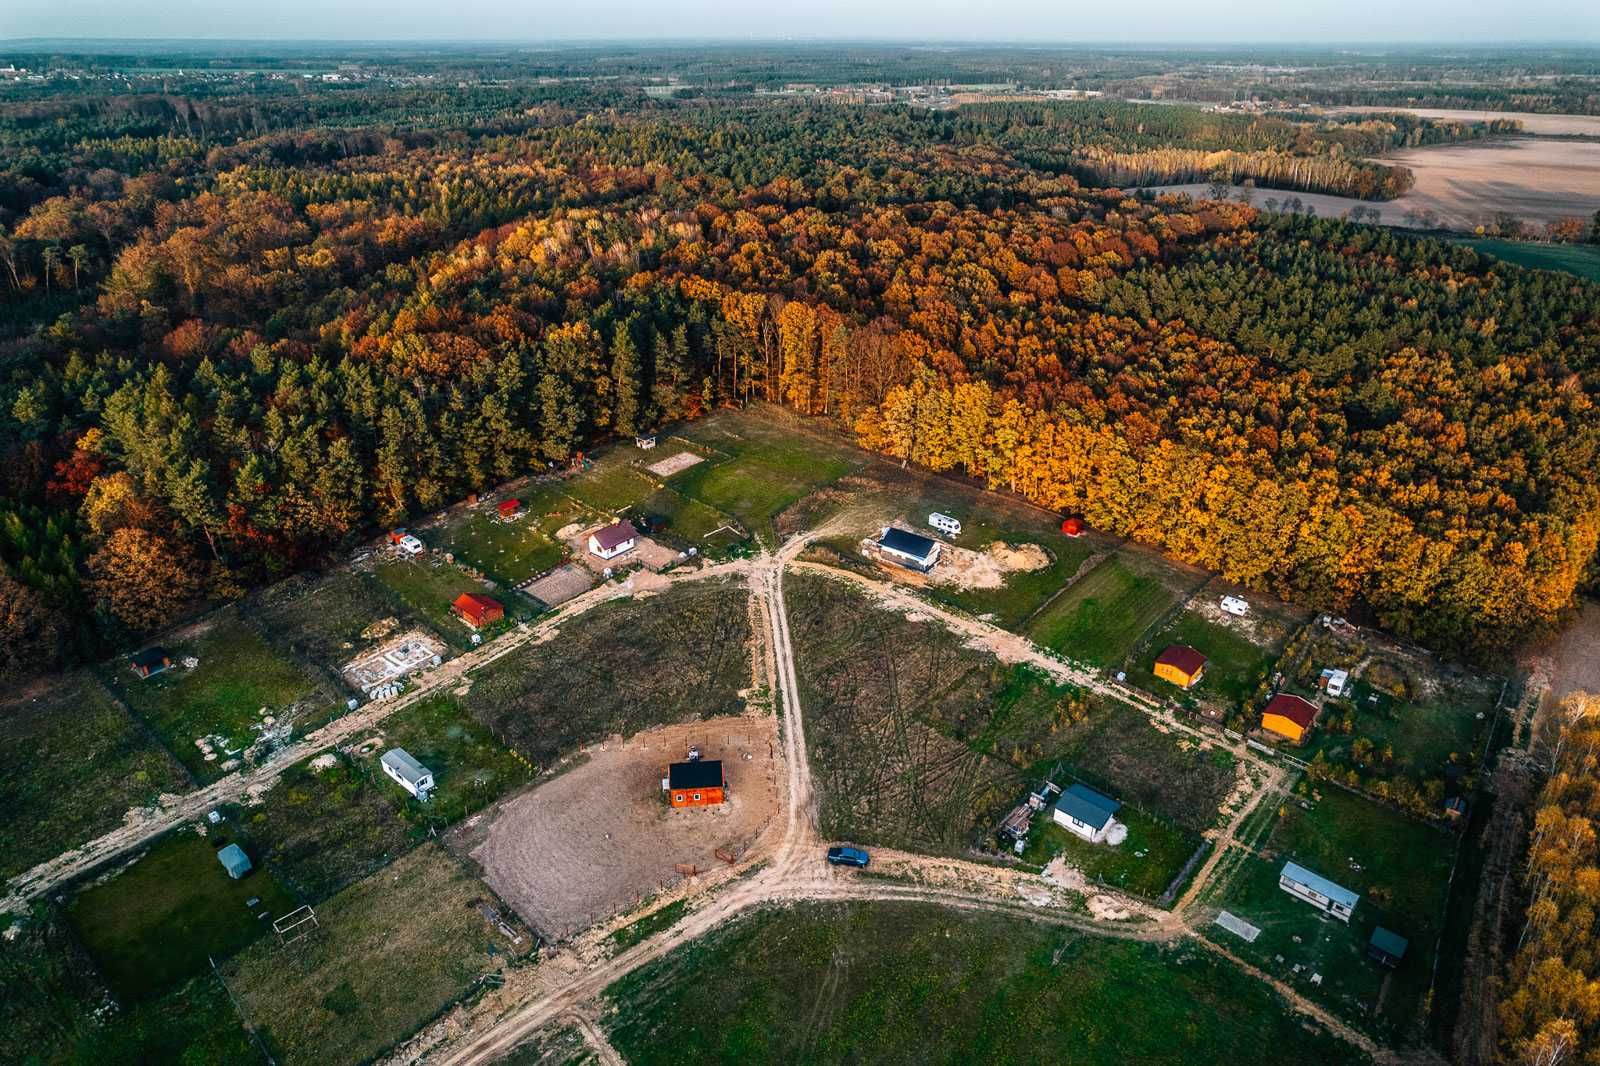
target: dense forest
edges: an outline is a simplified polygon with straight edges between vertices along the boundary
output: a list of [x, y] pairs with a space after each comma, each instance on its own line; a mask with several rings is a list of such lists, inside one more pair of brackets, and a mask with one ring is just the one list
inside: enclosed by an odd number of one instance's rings
[[1340, 123], [1103, 103], [1004, 104], [943, 110], [649, 99], [622, 89], [530, 84], [458, 90], [382, 85], [249, 96], [24, 92], [0, 109], [0, 676], [16, 677], [157, 627], [203, 601], [234, 597], [374, 530], [566, 457], [596, 440], [754, 399], [781, 403], [854, 432], [865, 445], [936, 469], [961, 471], [1263, 589], [1375, 620], [1452, 654], [1488, 655], [1563, 620], [1591, 572], [1600, 525], [1597, 484], [1600, 286], [1494, 263], [1471, 250], [1334, 220], [1262, 215], [1244, 203], [1133, 200], [1096, 178], [1096, 153], [1226, 152], [1292, 162], [1315, 188], [1337, 186], [1383, 147], [1481, 135], [1482, 127], [1394, 119]]

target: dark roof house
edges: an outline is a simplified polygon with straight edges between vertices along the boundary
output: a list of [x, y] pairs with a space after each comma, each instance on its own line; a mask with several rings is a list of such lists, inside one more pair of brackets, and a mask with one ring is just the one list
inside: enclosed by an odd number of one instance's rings
[[925, 572], [937, 562], [941, 546], [929, 538], [895, 527], [886, 527], [877, 542], [881, 551], [903, 565]]
[[1056, 808], [1073, 818], [1097, 830], [1103, 828], [1120, 808], [1121, 803], [1081, 783], [1074, 783], [1057, 799]]
[[1382, 965], [1393, 968], [1401, 962], [1408, 948], [1408, 940], [1379, 925], [1373, 931], [1367, 950], [1368, 956]]
[[670, 789], [700, 789], [721, 787], [724, 783], [721, 760], [695, 760], [673, 763], [669, 765], [668, 781]]

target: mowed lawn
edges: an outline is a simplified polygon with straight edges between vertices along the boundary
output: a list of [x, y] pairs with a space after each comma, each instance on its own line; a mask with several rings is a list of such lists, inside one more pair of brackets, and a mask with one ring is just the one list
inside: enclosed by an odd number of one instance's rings
[[1106, 558], [1034, 617], [1025, 632], [1037, 642], [1074, 660], [1107, 667], [1120, 664], [1144, 633], [1183, 598], [1178, 575], [1163, 569], [1158, 561], [1142, 555], [1119, 555]]
[[490, 892], [437, 845], [429, 842], [374, 875], [351, 886], [317, 908], [317, 931], [285, 946], [274, 937], [265, 938], [223, 967], [247, 1020], [261, 1030], [277, 1062], [339, 1066], [367, 1061], [406, 1037], [471, 988], [483, 974], [497, 970], [506, 956], [524, 954], [531, 946], [531, 935], [521, 929], [519, 946], [490, 926], [478, 908], [485, 903], [499, 907]]
[[1178, 644], [1194, 647], [1208, 658], [1201, 682], [1189, 691], [1219, 701], [1231, 707], [1243, 705], [1250, 700], [1266, 677], [1280, 648], [1258, 646], [1239, 631], [1211, 620], [1192, 610], [1185, 610], [1148, 640], [1129, 671], [1130, 680], [1153, 692], [1168, 696], [1177, 691], [1169, 682], [1156, 678], [1153, 673], [1154, 661], [1169, 645]]
[[[199, 637], [167, 646], [176, 668], [143, 680], [132, 672], [125, 658], [116, 660], [111, 678], [125, 702], [163, 738], [172, 752], [201, 780], [213, 780], [224, 774], [223, 765], [257, 739], [265, 707], [268, 715], [280, 716], [289, 706], [311, 699], [331, 708], [334, 701], [300, 665], [275, 651], [254, 629], [230, 611], [218, 616]], [[195, 740], [209, 735], [224, 738], [208, 761]], [[195, 657], [199, 664], [191, 670], [180, 666], [184, 657]]]
[[219, 845], [232, 838], [214, 829], [212, 837], [202, 837], [185, 828], [162, 838], [128, 868], [82, 891], [67, 907], [70, 922], [113, 991], [124, 1000], [152, 998], [182, 980], [209, 971], [208, 958], [224, 959], [264, 935], [271, 935], [271, 922], [300, 904], [261, 863], [259, 854], [250, 855], [255, 868], [241, 880], [232, 879], [216, 857]]
[[532, 614], [531, 601], [510, 589], [492, 589], [453, 565], [431, 556], [418, 559], [390, 559], [378, 564], [374, 572], [378, 581], [405, 607], [426, 619], [442, 638], [459, 649], [470, 647], [471, 629], [451, 611], [451, 604], [462, 593], [482, 593], [496, 599], [505, 608], [506, 618], [485, 628], [483, 632], [486, 638], [508, 627], [518, 618]]
[[629, 464], [638, 453], [634, 449], [617, 446], [598, 457], [591, 468], [561, 484], [566, 492], [583, 503], [601, 512], [618, 513], [638, 504], [655, 491], [655, 482]]
[[1043, 865], [1059, 855], [1092, 881], [1158, 901], [1203, 841], [1199, 834], [1125, 806], [1116, 815], [1116, 819], [1128, 828], [1128, 836], [1120, 845], [1094, 844], [1068, 832], [1045, 815], [1036, 818], [1022, 857], [1026, 862]]
[[[364, 763], [365, 772], [407, 821], [421, 825], [448, 825], [489, 804], [512, 789], [531, 780], [535, 771], [449, 696], [437, 696], [415, 703], [387, 717], [382, 724], [383, 744]], [[378, 762], [383, 751], [400, 746], [433, 772], [436, 788], [427, 804], [420, 803], [383, 774]]]
[[1351, 1048], [1304, 1024], [1268, 987], [1193, 946], [1170, 947], [1105, 939], [1010, 918], [907, 903], [809, 904], [759, 910], [622, 978], [607, 990], [608, 1011], [601, 1019], [612, 1045], [635, 1066], [681, 1063], [685, 1046], [708, 1063], [1069, 1063], [1080, 1066], [1228, 1061], [1233, 1066], [1290, 1062], [1340, 1063], [1361, 1061]]
[[44, 693], [0, 705], [0, 811], [0, 882], [122, 824], [127, 809], [152, 802], [162, 793], [187, 792], [192, 782], [177, 761], [119, 706], [91, 674], [81, 673], [60, 678]]
[[[1436, 942], [1440, 931], [1456, 841], [1452, 835], [1329, 785], [1305, 809], [1296, 798], [1286, 800], [1259, 857], [1252, 856], [1240, 866], [1220, 901], [1222, 907], [1263, 930], [1253, 944], [1210, 925], [1204, 933], [1357, 1024], [1387, 1038], [1406, 1030], [1419, 1020], [1431, 978]], [[1350, 924], [1334, 920], [1278, 888], [1278, 875], [1289, 859], [1361, 895]], [[1410, 940], [1408, 955], [1393, 975], [1365, 957], [1366, 947], [1374, 928], [1381, 925]], [[1322, 975], [1321, 985], [1310, 981], [1313, 973]]]
[[567, 550], [554, 534], [569, 523], [582, 521], [586, 516], [585, 510], [549, 486], [521, 494], [524, 510], [521, 516], [508, 522], [501, 521], [493, 504], [482, 504], [453, 522], [442, 532], [441, 545], [459, 561], [483, 573], [501, 585], [512, 586], [545, 572], [560, 564]]

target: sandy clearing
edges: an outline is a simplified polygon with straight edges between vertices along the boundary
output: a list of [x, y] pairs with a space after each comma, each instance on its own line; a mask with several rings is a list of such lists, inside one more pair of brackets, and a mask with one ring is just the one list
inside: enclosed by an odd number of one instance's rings
[[1328, 109], [1328, 113], [1342, 114], [1406, 113], [1426, 118], [1473, 122], [1511, 119], [1521, 122], [1524, 133], [1540, 136], [1600, 136], [1600, 116], [1432, 108], [1398, 107], [1378, 108], [1372, 107], [1349, 106]]
[[[549, 938], [563, 941], [581, 930], [682, 881], [678, 863], [709, 871], [724, 865], [714, 852], [720, 847], [742, 856], [773, 821], [779, 808], [776, 757], [777, 719], [766, 715], [726, 717], [647, 731], [623, 741], [616, 738], [586, 750], [587, 759], [553, 780], [512, 797], [474, 817], [449, 834], [448, 845], [479, 863], [488, 884], [528, 922]], [[714, 808], [671, 810], [663, 802], [660, 784], [667, 763], [683, 758], [689, 744], [699, 744], [706, 759], [722, 759], [729, 786], [729, 802]]]
[[701, 456], [689, 451], [682, 451], [650, 465], [645, 469], [659, 478], [665, 479], [690, 468], [704, 461]]

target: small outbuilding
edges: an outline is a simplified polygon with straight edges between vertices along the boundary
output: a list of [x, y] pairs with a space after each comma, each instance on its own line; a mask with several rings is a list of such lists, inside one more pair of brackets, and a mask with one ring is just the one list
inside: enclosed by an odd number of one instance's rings
[[131, 665], [134, 672], [145, 679], [172, 668], [172, 660], [169, 652], [164, 648], [158, 646], [142, 650], [131, 657]]
[[1091, 843], [1118, 842], [1125, 837], [1125, 828], [1121, 837], [1115, 834], [1120, 825], [1113, 817], [1122, 804], [1083, 784], [1075, 782], [1063, 792], [1053, 807], [1052, 820], [1070, 832]]
[[497, 507], [498, 518], [503, 522], [512, 521], [519, 517], [523, 511], [523, 505], [520, 499], [512, 498], [500, 502]]
[[1342, 921], [1348, 922], [1359, 899], [1359, 895], [1291, 861], [1286, 863], [1281, 871], [1279, 885], [1282, 890], [1312, 905], [1318, 909]]
[[1175, 644], [1168, 647], [1156, 658], [1153, 669], [1155, 676], [1185, 689], [1191, 688], [1202, 679], [1208, 658], [1197, 650], [1188, 646]]
[[218, 860], [232, 879], [240, 879], [247, 875], [252, 869], [252, 864], [247, 854], [238, 844], [228, 844], [217, 852]]
[[474, 629], [480, 629], [504, 618], [504, 606], [489, 596], [477, 593], [463, 593], [452, 602], [451, 608], [454, 613]]
[[1318, 713], [1317, 707], [1301, 697], [1286, 693], [1279, 693], [1270, 700], [1262, 712], [1261, 729], [1298, 743], [1302, 741], [1311, 728]]
[[668, 793], [669, 805], [675, 808], [698, 807], [716, 805], [725, 802], [725, 781], [721, 760], [692, 759], [670, 764], [664, 784]]
[[1452, 821], [1464, 821], [1469, 810], [1468, 801], [1462, 795], [1455, 795], [1445, 799], [1443, 803], [1443, 809], [1446, 816]]
[[653, 432], [639, 433], [635, 439], [636, 448], [643, 450], [650, 450], [655, 448], [657, 444], [657, 434]]
[[1397, 968], [1402, 961], [1408, 948], [1408, 940], [1394, 932], [1379, 925], [1374, 929], [1367, 948], [1367, 956], [1387, 968]]
[[1086, 530], [1084, 522], [1079, 517], [1066, 517], [1061, 524], [1061, 532], [1068, 537], [1076, 538], [1082, 536]]
[[380, 760], [384, 773], [417, 799], [426, 802], [435, 785], [433, 775], [429, 770], [403, 749], [397, 747], [385, 753]]
[[884, 527], [877, 544], [881, 553], [891, 561], [906, 568], [925, 573], [931, 570], [938, 560], [941, 546], [929, 538], [895, 527]]
[[632, 523], [627, 521], [619, 521], [595, 531], [590, 535], [588, 545], [590, 553], [604, 560], [611, 560], [635, 548], [638, 533]]
[[1345, 694], [1349, 685], [1349, 674], [1347, 670], [1330, 668], [1322, 670], [1319, 679], [1319, 684], [1328, 696], [1337, 698]]

